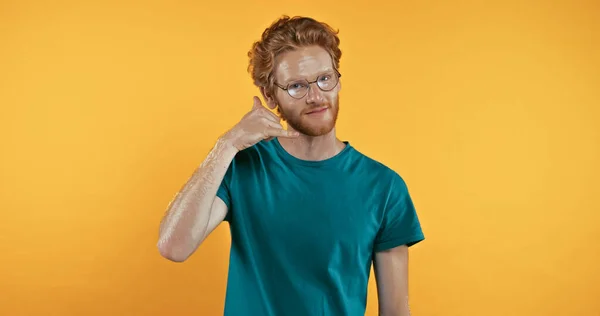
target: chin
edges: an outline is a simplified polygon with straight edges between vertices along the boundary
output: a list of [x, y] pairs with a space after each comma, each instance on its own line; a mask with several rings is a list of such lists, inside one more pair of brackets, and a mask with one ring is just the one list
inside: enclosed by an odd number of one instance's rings
[[322, 122], [319, 124], [313, 124], [301, 122], [298, 124], [295, 122], [288, 122], [289, 125], [295, 130], [302, 134], [313, 137], [323, 136], [329, 133], [334, 129], [335, 125], [335, 120], [331, 119], [326, 122]]

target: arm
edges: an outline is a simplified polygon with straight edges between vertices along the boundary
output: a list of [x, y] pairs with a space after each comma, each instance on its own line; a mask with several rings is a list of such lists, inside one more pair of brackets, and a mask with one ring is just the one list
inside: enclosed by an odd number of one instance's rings
[[172, 261], [181, 262], [187, 259], [199, 246], [204, 240], [224, 219], [228, 211], [227, 207], [223, 201], [216, 197], [217, 191], [233, 159], [237, 153], [237, 149], [224, 140], [220, 138], [216, 144], [199, 167], [195, 171], [187, 182], [171, 202], [168, 207], [165, 215], [160, 224], [158, 246], [159, 251], [162, 256]]
[[373, 263], [377, 288], [380, 316], [409, 316], [408, 281], [408, 248], [422, 241], [424, 237], [416, 211], [405, 182], [399, 175], [394, 174], [391, 180], [384, 203], [384, 213], [374, 249]]
[[279, 122], [280, 118], [262, 106], [259, 98], [255, 97], [252, 109], [236, 125], [217, 141], [216, 145], [180, 191], [171, 202], [160, 225], [158, 248], [161, 255], [171, 261], [181, 262], [187, 259], [199, 246], [204, 239], [222, 222], [229, 211], [225, 202], [216, 196], [220, 186], [234, 158], [238, 152], [252, 146], [261, 140], [276, 137], [297, 137], [298, 133], [285, 131]]
[[374, 271], [376, 280], [379, 308], [379, 315], [384, 316], [410, 316], [408, 300], [408, 247], [404, 245], [375, 253], [374, 264]]

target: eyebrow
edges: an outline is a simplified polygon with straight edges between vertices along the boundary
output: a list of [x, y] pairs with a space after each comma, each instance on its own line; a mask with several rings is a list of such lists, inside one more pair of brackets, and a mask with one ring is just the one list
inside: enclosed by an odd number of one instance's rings
[[[288, 79], [283, 81], [285, 84], [289, 84], [289, 82], [300, 80], [305, 80], [310, 81], [305, 77], [292, 77]], [[330, 68], [328, 68], [318, 73], [315, 77], [317, 78], [325, 74], [332, 72], [334, 72], [334, 69]]]

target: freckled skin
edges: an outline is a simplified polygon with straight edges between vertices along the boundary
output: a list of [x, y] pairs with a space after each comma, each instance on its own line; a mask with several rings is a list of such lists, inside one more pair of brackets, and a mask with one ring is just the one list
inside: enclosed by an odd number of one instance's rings
[[201, 165], [197, 168], [184, 186], [170, 203], [160, 225], [158, 247], [162, 256], [176, 262], [182, 262], [188, 258], [225, 217], [228, 211], [226, 206], [222, 200], [216, 198], [216, 194], [230, 164], [238, 152], [253, 145], [262, 140], [270, 139], [274, 137], [291, 138], [299, 136], [297, 132], [284, 130], [279, 122], [280, 118], [266, 109], [255, 96], [252, 109], [230, 130], [220, 137]]
[[214, 201], [218, 187], [224, 176], [231, 161], [236, 153], [224, 142], [220, 140], [170, 203], [160, 225], [159, 233], [160, 237], [157, 246], [162, 256], [176, 262], [181, 262], [187, 259], [212, 230], [209, 226], [211, 215], [210, 211]]
[[[332, 91], [322, 91], [316, 84], [311, 84], [308, 94], [303, 99], [293, 99], [286, 91], [276, 88], [271, 104], [279, 107], [282, 117], [292, 129], [298, 131], [302, 134], [314, 137], [325, 135], [334, 129], [337, 119], [339, 108], [339, 98], [338, 93], [341, 87], [341, 82]], [[279, 56], [276, 60], [277, 67], [275, 68], [276, 82], [285, 87], [290, 82], [297, 79], [305, 79], [312, 82], [320, 75], [334, 70], [331, 56], [323, 48], [316, 46], [310, 46], [288, 52]], [[314, 116], [307, 115], [308, 111], [326, 105], [328, 109], [324, 115]]]

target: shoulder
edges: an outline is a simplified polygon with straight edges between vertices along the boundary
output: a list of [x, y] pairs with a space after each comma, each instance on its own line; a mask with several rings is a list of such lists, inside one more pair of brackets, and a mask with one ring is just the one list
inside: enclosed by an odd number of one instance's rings
[[254, 145], [238, 152], [235, 156], [232, 162], [232, 165], [238, 168], [242, 167], [250, 167], [263, 164], [264, 160], [274, 152], [273, 144], [267, 141], [262, 141]]
[[356, 156], [357, 168], [362, 168], [365, 172], [373, 177], [377, 178], [377, 182], [383, 184], [387, 186], [400, 187], [405, 187], [406, 183], [400, 173], [393, 169], [389, 166], [383, 162], [372, 157], [362, 152], [355, 148], [353, 148]]

